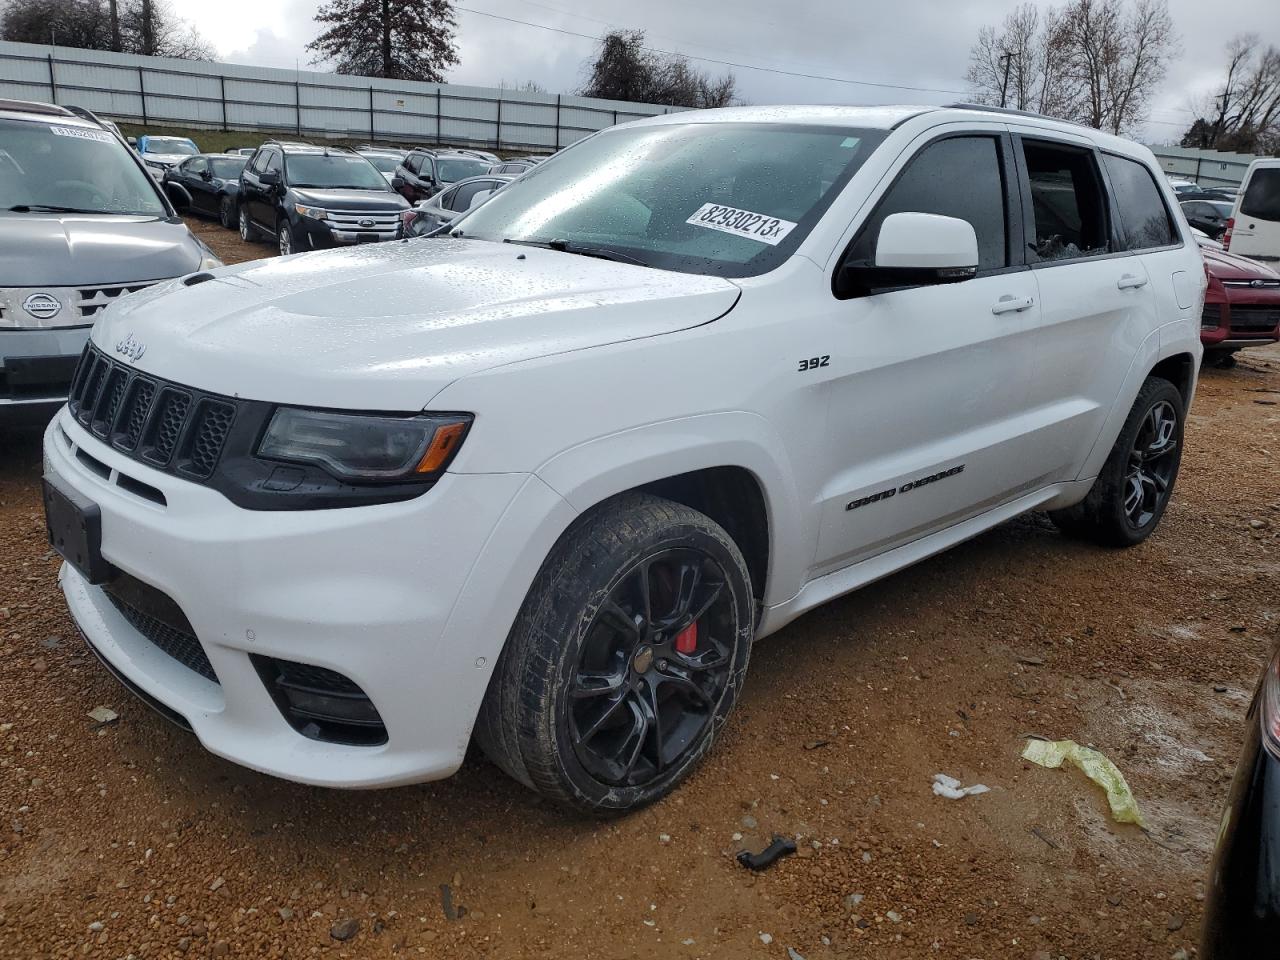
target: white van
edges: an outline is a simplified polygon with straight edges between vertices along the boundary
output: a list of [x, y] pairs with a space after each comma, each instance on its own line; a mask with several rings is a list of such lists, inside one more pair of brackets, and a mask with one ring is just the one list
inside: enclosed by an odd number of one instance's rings
[[1271, 262], [1280, 261], [1280, 157], [1256, 158], [1247, 170], [1238, 195], [1229, 228], [1223, 238], [1224, 246], [1231, 252], [1257, 260]]

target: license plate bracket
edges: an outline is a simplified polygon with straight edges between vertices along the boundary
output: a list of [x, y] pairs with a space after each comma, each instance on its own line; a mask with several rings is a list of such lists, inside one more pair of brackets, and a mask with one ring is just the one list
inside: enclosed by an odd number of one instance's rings
[[86, 578], [92, 584], [102, 584], [113, 578], [116, 569], [101, 555], [101, 512], [98, 505], [77, 492], [64, 489], [45, 476], [42, 481], [46, 523], [49, 541], [54, 550]]

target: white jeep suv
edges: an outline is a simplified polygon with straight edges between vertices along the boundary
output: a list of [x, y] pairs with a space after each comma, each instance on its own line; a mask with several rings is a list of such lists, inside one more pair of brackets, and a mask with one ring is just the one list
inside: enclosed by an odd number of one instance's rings
[[511, 776], [575, 810], [621, 812], [663, 796], [706, 754], [742, 689], [752, 643], [812, 608], [1027, 511], [1048, 510], [1065, 532], [1115, 546], [1139, 543], [1161, 520], [1177, 475], [1185, 417], [1196, 383], [1204, 273], [1198, 249], [1150, 152], [1128, 141], [1046, 118], [975, 108], [762, 107], [675, 114], [609, 128], [538, 166], [437, 238], [297, 256], [190, 275], [113, 304], [96, 324], [67, 403], [45, 434], [46, 509], [66, 600], [89, 645], [121, 680], [223, 757], [281, 777], [325, 786], [368, 787], [442, 778], [457, 770], [472, 738]]

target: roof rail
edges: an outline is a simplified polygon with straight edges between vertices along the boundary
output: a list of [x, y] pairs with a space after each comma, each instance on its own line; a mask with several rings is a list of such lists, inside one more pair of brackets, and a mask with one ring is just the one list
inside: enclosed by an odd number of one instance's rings
[[944, 105], [943, 109], [957, 109], [987, 112], [1036, 119], [1050, 120], [1057, 123], [1065, 123], [1091, 130], [1095, 129], [1077, 121], [1069, 120], [1033, 111], [1029, 111], [1013, 108], [965, 102], [959, 102]]
[[4, 98], [0, 98], [0, 110], [16, 112], [62, 116], [70, 115], [72, 111], [62, 106], [47, 103]]

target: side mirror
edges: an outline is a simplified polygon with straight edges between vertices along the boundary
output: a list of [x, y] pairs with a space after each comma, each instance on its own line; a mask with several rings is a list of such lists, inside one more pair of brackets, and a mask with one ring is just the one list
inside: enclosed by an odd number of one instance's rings
[[166, 181], [165, 186], [167, 194], [175, 209], [179, 212], [186, 212], [192, 205], [192, 198], [186, 189], [179, 183], [172, 181]]
[[467, 208], [469, 210], [473, 209], [484, 203], [490, 197], [494, 191], [489, 190], [487, 191], [479, 191], [472, 197]]
[[264, 186], [268, 186], [273, 187], [279, 185], [280, 181], [280, 174], [276, 171], [268, 171], [261, 174], [259, 178], [260, 183]]
[[207, 182], [213, 180], [213, 175], [211, 170], [207, 169], [201, 172], [201, 178]]
[[890, 215], [882, 223], [877, 237], [875, 263], [849, 262], [841, 267], [838, 278], [839, 292], [842, 296], [851, 297], [886, 288], [943, 284], [961, 282], [976, 276], [979, 259], [976, 234], [971, 224], [960, 219], [926, 213], [904, 212]]
[[393, 176], [390, 182], [393, 190], [400, 191], [405, 187], [405, 181], [403, 177], [397, 174]]

